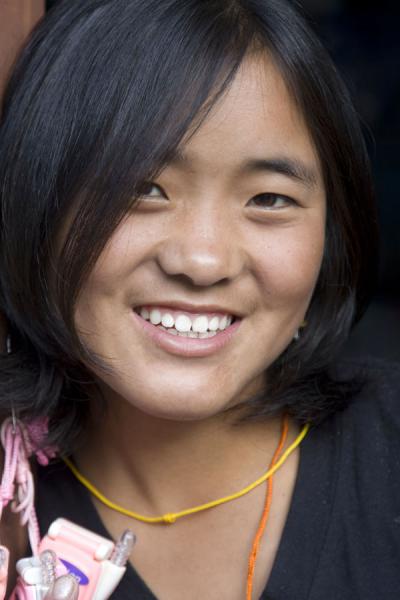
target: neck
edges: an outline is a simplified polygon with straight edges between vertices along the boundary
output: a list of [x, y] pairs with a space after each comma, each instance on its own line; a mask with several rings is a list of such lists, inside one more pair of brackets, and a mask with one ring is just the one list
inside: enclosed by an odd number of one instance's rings
[[[116, 502], [140, 513], [153, 516], [184, 509], [233, 493], [258, 478], [267, 468], [279, 440], [281, 429], [281, 418], [274, 418], [267, 421], [236, 424], [237, 416], [229, 413], [198, 421], [175, 421], [157, 418], [139, 411], [120, 398], [114, 398], [107, 404], [113, 408], [101, 414], [93, 414], [76, 457], [79, 468], [103, 494]], [[298, 431], [295, 425], [291, 423], [288, 440], [292, 441]]]

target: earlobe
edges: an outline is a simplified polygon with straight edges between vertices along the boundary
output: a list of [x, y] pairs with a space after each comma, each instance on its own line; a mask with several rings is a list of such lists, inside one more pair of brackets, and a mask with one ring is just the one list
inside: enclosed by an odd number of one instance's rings
[[301, 335], [301, 330], [305, 328], [307, 325], [307, 321], [305, 320], [304, 319], [300, 326], [297, 330], [293, 338], [294, 341], [298, 341], [300, 339]]

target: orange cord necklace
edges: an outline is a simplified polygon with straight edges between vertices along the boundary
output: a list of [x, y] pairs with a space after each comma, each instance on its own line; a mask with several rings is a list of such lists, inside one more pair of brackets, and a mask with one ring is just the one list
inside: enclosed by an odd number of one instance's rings
[[[258, 529], [254, 538], [248, 562], [248, 567], [246, 591], [246, 600], [252, 600], [252, 595], [253, 583], [255, 567], [261, 539], [267, 523], [270, 511], [272, 501], [273, 479], [273, 474], [267, 480], [267, 489], [265, 502], [263, 511]], [[282, 430], [280, 440], [272, 459], [269, 468], [271, 469], [278, 459], [287, 438], [289, 423], [288, 417], [285, 415], [282, 424]]]

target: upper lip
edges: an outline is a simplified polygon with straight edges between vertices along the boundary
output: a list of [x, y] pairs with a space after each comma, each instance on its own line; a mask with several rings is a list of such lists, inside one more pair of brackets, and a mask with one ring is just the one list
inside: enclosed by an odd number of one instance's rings
[[243, 314], [239, 311], [221, 305], [213, 304], [196, 305], [186, 302], [168, 301], [164, 300], [158, 302], [154, 301], [141, 303], [136, 305], [135, 308], [146, 306], [163, 307], [172, 309], [178, 311], [180, 310], [197, 314], [200, 313], [220, 313], [235, 316], [233, 317], [242, 318]]

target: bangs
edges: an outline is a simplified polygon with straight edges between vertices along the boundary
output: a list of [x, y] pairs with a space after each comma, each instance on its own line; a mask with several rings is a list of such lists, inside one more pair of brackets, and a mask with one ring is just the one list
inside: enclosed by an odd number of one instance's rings
[[[83, 281], [118, 224], [133, 204], [143, 182], [154, 177], [163, 167], [186, 135], [195, 131], [232, 81], [252, 41], [253, 35], [245, 34], [239, 23], [239, 14], [229, 10], [213, 15], [212, 3], [176, 2], [86, 2], [77, 9], [77, 3], [63, 2], [51, 11], [45, 25], [37, 31], [21, 57], [8, 88], [4, 105], [3, 147], [7, 146], [7, 159], [2, 162], [5, 204], [4, 209], [5, 221], [19, 221], [7, 237], [10, 249], [22, 239], [29, 237], [34, 250], [17, 258], [20, 277], [32, 283], [27, 288], [27, 297], [2, 303], [11, 321], [24, 330], [29, 312], [36, 318], [43, 310], [42, 294], [32, 292], [40, 282], [46, 282], [50, 268], [57, 278], [54, 303], [68, 329], [73, 329], [73, 307]], [[54, 261], [54, 234], [67, 221], [70, 225], [55, 266]], [[24, 133], [16, 140], [8, 136], [7, 123], [25, 120]], [[18, 89], [19, 74], [25, 72], [24, 86]], [[16, 257], [11, 254], [4, 258], [11, 263]], [[19, 318], [18, 304], [23, 311], [23, 319]], [[38, 262], [41, 275], [37, 278]]]

